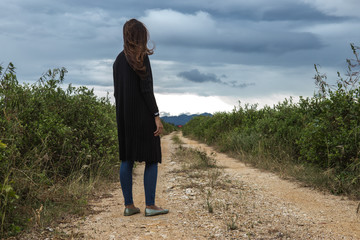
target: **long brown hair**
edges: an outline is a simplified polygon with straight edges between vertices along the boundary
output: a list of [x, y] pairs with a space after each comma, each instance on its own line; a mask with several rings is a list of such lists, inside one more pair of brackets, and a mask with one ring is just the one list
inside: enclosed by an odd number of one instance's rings
[[151, 49], [148, 48], [147, 45], [149, 38], [149, 34], [147, 29], [143, 23], [135, 19], [130, 19], [124, 24], [123, 28], [124, 50], [125, 55], [130, 65], [134, 70], [141, 78], [145, 78], [147, 74], [147, 70], [144, 64], [144, 60], [147, 55], [153, 55], [153, 48]]

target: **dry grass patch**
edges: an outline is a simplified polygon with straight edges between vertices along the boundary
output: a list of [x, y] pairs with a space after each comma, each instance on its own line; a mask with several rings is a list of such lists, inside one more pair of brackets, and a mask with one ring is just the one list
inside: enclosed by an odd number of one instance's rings
[[180, 137], [178, 135], [173, 135], [171, 138], [172, 141], [176, 144], [181, 145], [185, 143], [180, 139]]

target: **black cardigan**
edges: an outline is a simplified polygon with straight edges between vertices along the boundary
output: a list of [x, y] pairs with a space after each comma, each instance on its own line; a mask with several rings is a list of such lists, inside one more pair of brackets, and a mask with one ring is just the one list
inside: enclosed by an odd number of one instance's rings
[[120, 160], [125, 161], [130, 161], [161, 162], [161, 157], [160, 136], [155, 137], [154, 132], [156, 129], [154, 114], [159, 111], [156, 102], [153, 91], [153, 81], [150, 61], [147, 55], [144, 61], [148, 74], [146, 79], [141, 79], [127, 62], [124, 52], [122, 51], [117, 57], [113, 65], [114, 93], [116, 105], [116, 114], [118, 130], [118, 135], [120, 156]]

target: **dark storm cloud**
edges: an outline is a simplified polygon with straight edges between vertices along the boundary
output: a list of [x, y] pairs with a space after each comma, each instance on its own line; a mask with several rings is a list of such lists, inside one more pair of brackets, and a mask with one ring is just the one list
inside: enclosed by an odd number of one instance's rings
[[148, 10], [142, 20], [147, 23], [153, 38], [160, 44], [165, 45], [178, 46], [197, 49], [210, 49], [243, 53], [252, 52], [266, 54], [275, 54], [303, 50], [322, 48], [324, 45], [315, 34], [307, 32], [296, 31], [290, 23], [286, 22], [272, 22], [232, 21], [224, 21], [216, 19], [213, 16], [206, 12], [199, 11], [193, 14], [186, 14], [168, 9], [156, 10]]
[[343, 17], [331, 16], [327, 15], [307, 5], [302, 4], [302, 5], [296, 4], [289, 6], [285, 6], [275, 9], [268, 10], [263, 13], [262, 20], [269, 21], [285, 21], [283, 20], [292, 21], [301, 21], [305, 23], [313, 22], [332, 22], [345, 20], [347, 19]]
[[241, 36], [241, 33], [228, 33], [216, 36], [212, 39], [200, 41], [193, 41], [192, 37], [186, 38], [174, 38], [172, 39], [168, 38], [159, 40], [160, 43], [169, 44], [175, 44], [179, 46], [196, 48], [199, 49], [212, 49], [242, 53], [264, 53], [273, 54], [304, 50], [318, 49], [324, 47], [324, 45], [316, 35], [309, 33], [303, 33], [289, 32], [274, 30], [264, 30], [260, 32], [249, 31], [246, 37]]
[[202, 73], [197, 69], [193, 69], [189, 71], [184, 71], [179, 73], [178, 76], [186, 79], [193, 82], [203, 83], [204, 82], [212, 82], [221, 83], [221, 80], [215, 74], [209, 73], [206, 74]]
[[[189, 71], [184, 71], [179, 73], [178, 76], [190, 81], [198, 83], [212, 82], [221, 84], [232, 87], [240, 88], [244, 88], [249, 86], [256, 85], [253, 83], [242, 83], [240, 84], [235, 81], [231, 81], [229, 82], [223, 81], [213, 73], [202, 73], [197, 69], [193, 69]], [[226, 78], [227, 76], [223, 74], [221, 77]]]
[[217, 1], [199, 0], [195, 1], [191, 0], [174, 1], [160, 0], [147, 1], [141, 0], [124, 0], [120, 1], [114, 0], [101, 1], [89, 0], [76, 0], [78, 1], [65, 0], [66, 3], [75, 7], [88, 7], [105, 9], [119, 15], [131, 17], [132, 16], [137, 17], [146, 10], [151, 9], [173, 9], [185, 13], [193, 13], [200, 10], [205, 11], [218, 18], [233, 19], [244, 19], [256, 21], [263, 20], [283, 20], [320, 21], [335, 20], [339, 17], [329, 15], [319, 10], [305, 1], [273, 0], [270, 5], [268, 0], [254, 0], [250, 1], [246, 0], [228, 1]]

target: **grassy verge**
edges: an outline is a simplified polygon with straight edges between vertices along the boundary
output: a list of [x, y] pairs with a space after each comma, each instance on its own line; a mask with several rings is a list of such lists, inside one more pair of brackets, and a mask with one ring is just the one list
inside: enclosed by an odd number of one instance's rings
[[8, 239], [44, 239], [48, 238], [53, 239], [75, 239], [82, 237], [78, 235], [66, 234], [57, 226], [61, 223], [69, 223], [75, 218], [84, 217], [95, 212], [89, 207], [89, 201], [100, 198], [112, 190], [118, 180], [118, 166], [114, 166], [114, 172], [107, 177], [98, 175], [94, 179], [82, 180], [80, 175], [66, 182], [54, 184], [51, 188], [45, 188], [34, 193], [34, 194], [38, 199], [36, 204], [24, 203], [22, 207], [27, 215], [28, 221], [22, 230], [12, 238]]
[[[282, 178], [294, 181], [298, 181], [301, 185], [308, 187], [312, 187], [321, 191], [328, 192], [337, 195], [343, 195], [353, 199], [360, 199], [360, 189], [354, 186], [356, 183], [340, 178], [335, 169], [330, 168], [324, 169], [312, 164], [297, 161], [284, 151], [283, 154], [272, 155], [266, 152], [258, 152], [255, 154], [242, 151], [241, 149], [235, 150], [224, 149], [223, 145], [216, 143], [209, 143], [200, 138], [191, 135], [186, 136], [193, 139], [210, 145], [218, 151], [226, 153], [230, 156], [254, 167], [275, 173]], [[257, 144], [261, 146], [261, 143]]]
[[357, 52], [359, 48], [351, 44], [355, 59], [347, 59], [348, 69], [347, 78], [341, 77], [340, 72], [336, 85], [332, 86], [326, 82], [326, 75], [319, 73], [316, 66], [314, 79], [319, 91], [311, 97], [306, 98], [300, 97], [296, 103], [291, 97], [271, 107], [267, 106], [259, 110], [256, 104], [252, 105], [247, 104], [238, 106], [231, 112], [220, 112], [210, 116], [200, 116], [192, 119], [182, 129], [184, 135], [191, 136], [208, 144], [215, 146], [222, 151], [233, 155], [253, 164], [254, 166], [278, 172], [283, 176], [290, 177], [300, 180], [309, 185], [322, 189], [326, 189], [332, 193], [345, 195], [360, 199], [360, 146], [359, 142], [360, 130], [360, 88], [359, 75], [360, 61]]
[[[255, 156], [250, 154], [246, 153], [231, 151], [226, 151], [230, 156], [257, 168], [269, 171], [275, 173], [279, 176], [284, 179], [294, 180], [305, 186], [313, 187], [323, 191], [331, 192], [333, 195], [338, 193], [334, 191], [337, 187], [334, 180], [334, 174], [331, 170], [325, 171], [316, 166], [311, 165], [302, 163], [295, 163], [292, 158], [288, 157], [276, 158], [271, 157], [266, 154], [263, 155], [259, 154]], [[356, 197], [355, 195], [352, 197]]]

